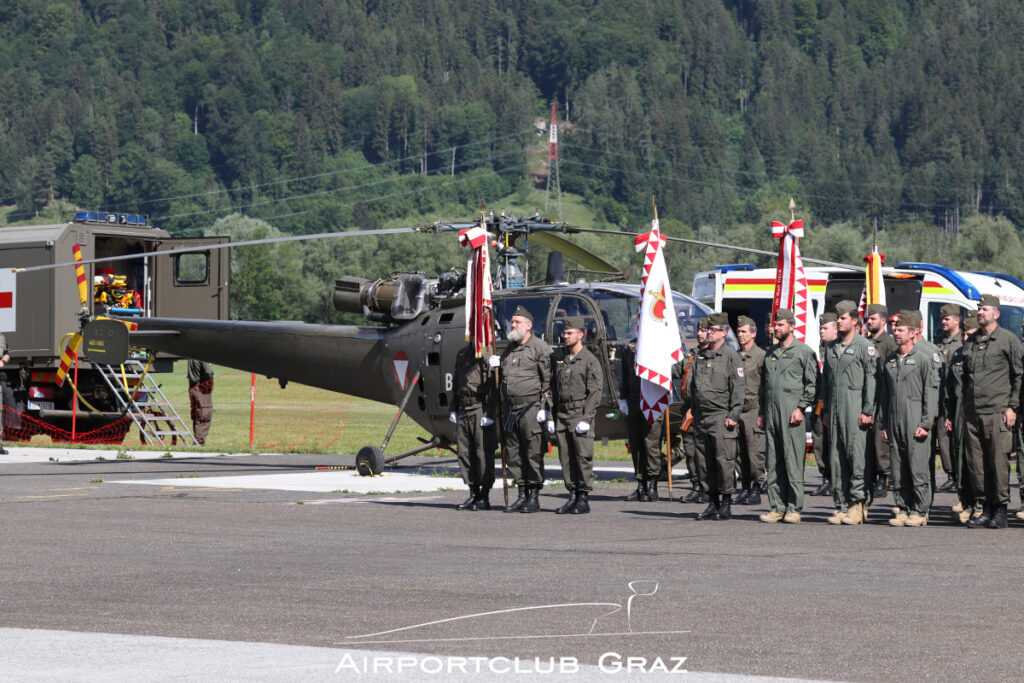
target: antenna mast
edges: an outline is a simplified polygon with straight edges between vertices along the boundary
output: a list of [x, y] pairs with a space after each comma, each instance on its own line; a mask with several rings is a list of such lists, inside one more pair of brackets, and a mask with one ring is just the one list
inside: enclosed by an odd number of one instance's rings
[[555, 196], [554, 202], [558, 220], [562, 220], [562, 202], [560, 186], [558, 156], [558, 145], [556, 115], [556, 103], [552, 100], [551, 107], [551, 117], [549, 129], [549, 163], [546, 192], [545, 209], [546, 214], [552, 201], [552, 191]]

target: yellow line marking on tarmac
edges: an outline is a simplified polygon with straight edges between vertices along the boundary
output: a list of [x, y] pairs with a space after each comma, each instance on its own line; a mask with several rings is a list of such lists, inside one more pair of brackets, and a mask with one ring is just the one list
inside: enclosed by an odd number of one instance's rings
[[68, 494], [48, 494], [29, 496], [17, 496], [16, 499], [35, 499], [44, 498], [65, 497], [82, 496], [91, 495], [88, 493], [70, 493]]
[[188, 486], [184, 487], [170, 486], [161, 487], [161, 491], [233, 491], [238, 492], [244, 490], [236, 487], [217, 487], [213, 486], [209, 487], [196, 487]]

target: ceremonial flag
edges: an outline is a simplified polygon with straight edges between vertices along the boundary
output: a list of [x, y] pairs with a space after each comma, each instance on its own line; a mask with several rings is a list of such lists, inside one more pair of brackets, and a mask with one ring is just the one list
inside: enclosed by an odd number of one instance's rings
[[776, 311], [780, 308], [787, 308], [793, 311], [795, 319], [794, 335], [798, 341], [806, 340], [809, 289], [799, 249], [798, 239], [804, 235], [803, 220], [794, 220], [788, 225], [776, 221], [772, 221], [772, 233], [774, 238], [780, 240], [775, 287], [770, 320], [774, 321]]
[[649, 424], [653, 424], [669, 406], [671, 397], [671, 367], [682, 358], [682, 347], [667, 270], [662, 250], [665, 243], [659, 232], [659, 221], [655, 218], [649, 233], [638, 236], [635, 240], [636, 251], [645, 250], [644, 265], [641, 287], [641, 302], [637, 320], [637, 334], [634, 370], [641, 381], [641, 410]]
[[863, 259], [866, 264], [865, 305], [876, 304], [886, 304], [885, 292], [881, 269], [884, 264], [884, 255], [878, 252], [877, 244], [875, 244], [871, 252]]
[[487, 349], [493, 346], [493, 316], [492, 285], [489, 267], [488, 233], [481, 226], [459, 231], [460, 244], [471, 248], [467, 264], [465, 310], [466, 325], [465, 340], [474, 342], [475, 357], [482, 357]]

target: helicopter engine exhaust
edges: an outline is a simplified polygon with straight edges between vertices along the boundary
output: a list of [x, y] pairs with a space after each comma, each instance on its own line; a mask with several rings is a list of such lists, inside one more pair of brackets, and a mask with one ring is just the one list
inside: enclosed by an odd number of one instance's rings
[[428, 277], [420, 272], [398, 274], [372, 281], [360, 277], [346, 276], [336, 280], [333, 301], [334, 308], [339, 311], [364, 315], [369, 320], [375, 322], [393, 323], [412, 320], [429, 308], [432, 302], [451, 295], [460, 290], [465, 284], [464, 275], [452, 272], [445, 273], [438, 277]]
[[546, 284], [551, 285], [558, 284], [564, 282], [563, 255], [561, 251], [553, 250], [548, 253], [546, 276]]

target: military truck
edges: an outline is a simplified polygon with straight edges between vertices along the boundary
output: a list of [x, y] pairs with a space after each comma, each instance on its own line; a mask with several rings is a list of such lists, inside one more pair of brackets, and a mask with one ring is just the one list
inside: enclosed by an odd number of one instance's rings
[[[81, 302], [73, 265], [18, 273], [17, 269], [72, 262], [74, 245], [79, 244], [83, 261], [100, 260], [84, 264], [87, 287], [85, 306], [92, 317], [110, 312], [119, 315], [227, 319], [228, 313], [229, 255], [227, 247], [174, 254], [161, 254], [172, 249], [225, 244], [228, 237], [173, 238], [165, 231], [152, 226], [146, 215], [80, 211], [67, 223], [0, 228], [0, 329], [6, 337], [11, 360], [0, 372], [4, 398], [7, 439], [25, 440], [38, 433], [48, 434], [55, 440], [66, 440], [74, 416], [78, 433], [117, 423], [116, 433], [101, 440], [119, 442], [132, 423], [121, 418], [104, 380], [83, 355], [78, 360], [76, 386], [95, 412], [75, 402], [71, 381], [58, 387], [56, 373], [68, 336], [80, 329]], [[175, 358], [164, 355], [153, 359], [149, 372], [171, 372]]]

